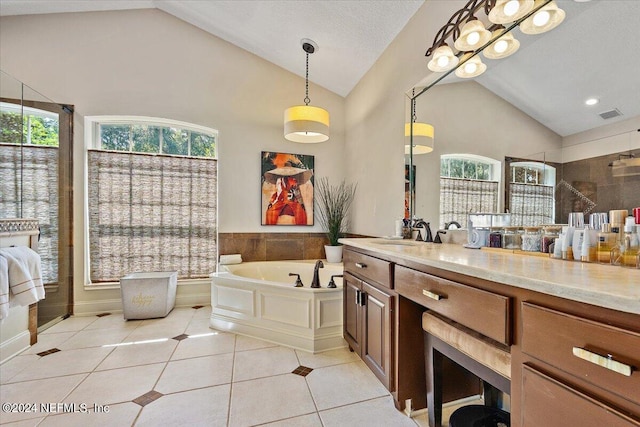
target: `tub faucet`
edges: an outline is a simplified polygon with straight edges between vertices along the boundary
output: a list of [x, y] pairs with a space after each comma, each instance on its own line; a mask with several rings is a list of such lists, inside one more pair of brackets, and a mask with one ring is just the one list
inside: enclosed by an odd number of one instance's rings
[[322, 260], [317, 260], [315, 264], [314, 271], [313, 279], [310, 287], [313, 288], [319, 288], [321, 287], [319, 281], [319, 268], [324, 268], [324, 264], [323, 264]]

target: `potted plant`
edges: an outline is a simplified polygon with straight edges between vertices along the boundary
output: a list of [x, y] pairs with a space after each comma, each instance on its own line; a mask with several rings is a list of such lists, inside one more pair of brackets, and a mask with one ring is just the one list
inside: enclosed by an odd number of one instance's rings
[[324, 177], [316, 183], [317, 193], [317, 202], [318, 210], [317, 214], [320, 224], [325, 230], [329, 243], [325, 248], [327, 262], [332, 263], [339, 263], [342, 259], [342, 246], [338, 241], [344, 234], [348, 228], [349, 224], [349, 220], [347, 216], [355, 195], [356, 189], [356, 185], [352, 184], [346, 184], [344, 180], [338, 185], [334, 186], [329, 184], [328, 178]]

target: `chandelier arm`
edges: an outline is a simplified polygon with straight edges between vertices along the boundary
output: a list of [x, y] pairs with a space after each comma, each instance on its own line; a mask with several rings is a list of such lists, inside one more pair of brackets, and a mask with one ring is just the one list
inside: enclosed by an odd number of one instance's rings
[[465, 6], [453, 14], [449, 20], [438, 32], [431, 47], [427, 51], [425, 56], [429, 56], [440, 46], [446, 44], [446, 40], [451, 36], [454, 42], [460, 35], [460, 29], [463, 24], [474, 18], [474, 14], [479, 10], [483, 8], [487, 15], [495, 5], [496, 0], [469, 0]]

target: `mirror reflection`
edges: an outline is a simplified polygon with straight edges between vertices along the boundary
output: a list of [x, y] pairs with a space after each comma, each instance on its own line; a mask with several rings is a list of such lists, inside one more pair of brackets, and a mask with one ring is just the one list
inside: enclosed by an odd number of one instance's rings
[[[408, 200], [412, 182], [415, 186], [407, 215], [423, 218], [437, 228], [444, 228], [447, 223], [456, 222], [465, 227], [469, 212], [511, 212], [513, 225], [525, 226], [567, 222], [569, 212], [606, 212], [613, 209], [632, 209], [640, 205], [640, 168], [634, 163], [640, 154], [640, 82], [633, 74], [640, 66], [638, 55], [629, 55], [627, 50], [615, 48], [635, 26], [622, 21], [640, 22], [640, 9], [630, 1], [593, 1], [588, 3], [561, 1], [559, 5], [567, 12], [565, 22], [550, 32], [535, 36], [524, 35], [518, 27], [512, 32], [522, 45], [514, 55], [502, 60], [481, 59], [487, 64], [487, 72], [473, 79], [461, 79], [451, 73], [415, 99], [415, 121], [434, 125], [435, 149], [427, 154], [405, 156], [406, 173], [412, 165], [412, 177], [408, 172], [405, 193]], [[443, 75], [431, 73], [419, 84], [416, 93]], [[598, 104], [585, 105], [587, 98], [597, 98]], [[640, 50], [640, 42], [633, 37], [634, 50]], [[407, 119], [411, 118], [411, 100], [407, 104]], [[602, 23], [619, 22], [615, 29]]]

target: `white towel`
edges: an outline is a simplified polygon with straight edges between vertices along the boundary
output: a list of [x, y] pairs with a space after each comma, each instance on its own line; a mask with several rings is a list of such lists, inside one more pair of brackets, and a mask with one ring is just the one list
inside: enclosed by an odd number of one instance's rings
[[0, 320], [6, 318], [9, 312], [9, 288], [8, 269], [8, 265], [6, 259], [0, 255]]
[[11, 305], [19, 305], [26, 306], [36, 302], [44, 298], [45, 294], [41, 273], [41, 260], [39, 255], [34, 251], [27, 247], [21, 246], [0, 249], [0, 257], [6, 258], [8, 269], [8, 280], [12, 298]]
[[238, 264], [242, 263], [242, 259], [241, 254], [231, 254], [227, 255], [220, 255], [220, 264], [223, 265]]

